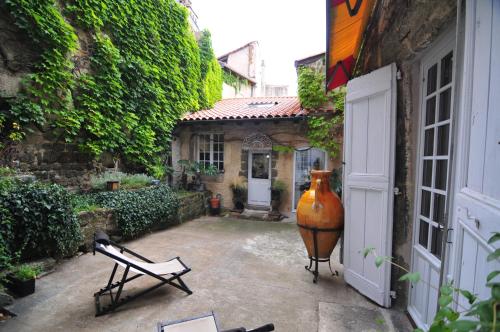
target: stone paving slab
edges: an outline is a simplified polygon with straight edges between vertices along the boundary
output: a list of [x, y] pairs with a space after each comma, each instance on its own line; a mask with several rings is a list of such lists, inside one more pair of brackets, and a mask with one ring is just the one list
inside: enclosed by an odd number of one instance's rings
[[[368, 308], [357, 305], [348, 305], [335, 303], [319, 302], [319, 325], [318, 332], [347, 332], [351, 331], [364, 332], [382, 332], [411, 331], [412, 328], [408, 320], [405, 318], [403, 313], [390, 314], [394, 311], [381, 308]], [[398, 315], [400, 319], [394, 319], [394, 315]]]
[[[275, 323], [276, 331], [289, 332], [318, 332], [319, 303], [324, 302], [359, 307], [369, 310], [377, 310], [376, 306], [343, 282], [342, 267], [338, 262], [338, 249], [334, 250], [332, 266], [340, 272], [339, 278], [330, 275], [327, 264], [320, 265], [320, 278], [318, 284], [312, 284], [312, 275], [303, 268], [309, 260], [295, 224], [244, 220], [212, 217], [204, 217], [166, 230], [151, 234], [124, 244], [128, 247], [155, 261], [162, 261], [178, 255], [193, 270], [183, 278], [194, 293], [189, 296], [179, 290], [166, 286], [132, 302], [112, 313], [101, 317], [94, 317], [93, 293], [106, 283], [113, 265], [112, 261], [103, 255], [90, 253], [68, 260], [57, 266], [56, 271], [38, 280], [35, 294], [15, 301], [8, 309], [19, 315], [0, 325], [0, 331], [153, 331], [158, 321], [179, 319], [199, 315], [213, 310], [218, 316], [223, 329], [244, 326], [248, 328], [259, 326], [270, 322]], [[132, 293], [154, 283], [153, 278], [141, 277], [132, 282], [125, 293]]]

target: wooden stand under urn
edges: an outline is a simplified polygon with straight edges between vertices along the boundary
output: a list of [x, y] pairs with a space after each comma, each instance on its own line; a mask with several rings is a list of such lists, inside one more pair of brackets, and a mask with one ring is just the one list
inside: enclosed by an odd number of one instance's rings
[[[298, 202], [297, 211], [297, 223], [301, 235], [307, 250], [310, 262], [306, 269], [313, 273], [314, 277], [313, 282], [316, 283], [318, 276], [318, 262], [328, 262], [331, 270], [330, 261], [330, 256], [338, 241], [342, 232], [344, 223], [344, 210], [340, 198], [330, 190], [329, 179], [332, 171], [319, 171], [313, 170], [311, 173], [312, 180], [310, 189], [303, 194]], [[314, 261], [315, 267], [314, 271], [310, 270]]]

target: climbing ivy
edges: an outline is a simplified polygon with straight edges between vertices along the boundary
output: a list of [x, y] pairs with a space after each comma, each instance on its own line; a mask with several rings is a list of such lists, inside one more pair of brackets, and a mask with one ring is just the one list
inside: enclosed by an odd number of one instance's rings
[[61, 130], [66, 141], [77, 143], [81, 148], [97, 157], [106, 152], [123, 158], [130, 164], [145, 168], [151, 173], [161, 175], [170, 140], [170, 134], [177, 120], [185, 113], [213, 103], [220, 97], [222, 87], [220, 69], [211, 49], [210, 34], [205, 32], [204, 42], [199, 46], [189, 25], [187, 10], [174, 0], [149, 0], [133, 1], [111, 0], [6, 0], [7, 8], [18, 26], [27, 33], [42, 52], [34, 74], [27, 76], [19, 95], [12, 101], [9, 113], [0, 116], [1, 139], [19, 140], [23, 138], [31, 125], [51, 125], [56, 129]]
[[300, 67], [298, 81], [298, 94], [303, 108], [311, 110], [316, 110], [323, 107], [329, 103], [333, 105], [334, 110], [334, 114], [326, 114], [322, 113], [314, 114], [308, 117], [308, 126], [307, 137], [311, 146], [322, 149], [328, 152], [331, 157], [335, 157], [340, 150], [340, 144], [337, 140], [337, 132], [338, 128], [343, 122], [344, 105], [345, 95], [345, 87], [340, 87], [325, 94], [325, 74], [313, 68], [309, 67]]
[[26, 32], [41, 51], [39, 62], [35, 64], [35, 72], [25, 78], [21, 93], [11, 104], [10, 109], [0, 118], [0, 126], [2, 130], [1, 138], [16, 141], [23, 139], [26, 133], [27, 126], [31, 124], [43, 125], [48, 116], [55, 116], [54, 122], [66, 128], [69, 123], [74, 122], [74, 111], [71, 107], [71, 95], [70, 90], [73, 86], [74, 80], [71, 72], [73, 65], [69, 58], [76, 50], [78, 44], [77, 37], [72, 27], [65, 21], [53, 0], [6, 0], [5, 3], [7, 8], [16, 21], [16, 25]]
[[214, 103], [222, 98], [222, 70], [214, 53], [212, 46], [210, 33], [207, 29], [202, 32], [198, 42], [200, 50], [200, 61], [202, 85], [200, 92], [200, 107], [205, 109], [213, 107]]
[[232, 87], [238, 92], [240, 91], [242, 86], [244, 86], [248, 85], [248, 82], [244, 79], [238, 76], [227, 71], [223, 71], [223, 82]]

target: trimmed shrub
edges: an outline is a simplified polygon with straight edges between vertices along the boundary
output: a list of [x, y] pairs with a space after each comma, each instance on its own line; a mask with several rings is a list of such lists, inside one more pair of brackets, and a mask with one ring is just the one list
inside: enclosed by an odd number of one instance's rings
[[178, 198], [175, 192], [167, 185], [161, 185], [132, 191], [119, 191], [98, 193], [92, 195], [93, 202], [97, 205], [115, 210], [116, 221], [121, 234], [126, 238], [133, 238], [150, 230], [155, 226], [164, 226], [176, 223], [179, 204]]
[[17, 183], [8, 189], [0, 192], [0, 217], [2, 221], [2, 227], [1, 236], [5, 246], [9, 250], [5, 251], [11, 258], [13, 253], [19, 254], [21, 259], [54, 256], [58, 257], [71, 255], [75, 253], [81, 241], [81, 235], [78, 221], [72, 209], [71, 196], [66, 189], [58, 185], [47, 185], [34, 182], [35, 183]]

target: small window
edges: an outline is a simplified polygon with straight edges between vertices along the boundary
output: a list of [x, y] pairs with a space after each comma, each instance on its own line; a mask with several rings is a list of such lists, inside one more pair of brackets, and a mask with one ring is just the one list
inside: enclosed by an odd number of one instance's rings
[[212, 165], [216, 167], [219, 172], [222, 172], [224, 169], [224, 134], [200, 134], [198, 137], [198, 161], [206, 167]]

